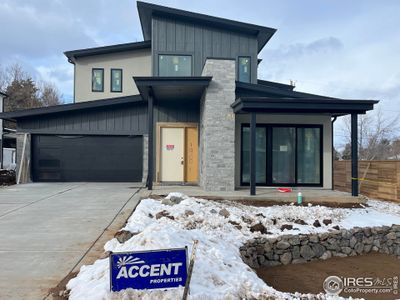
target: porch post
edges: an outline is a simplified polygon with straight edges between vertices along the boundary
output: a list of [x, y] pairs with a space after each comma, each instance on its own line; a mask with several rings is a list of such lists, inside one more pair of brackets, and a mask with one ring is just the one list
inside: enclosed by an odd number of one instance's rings
[[148, 190], [152, 190], [153, 184], [153, 99], [153, 95], [151, 87], [149, 91], [148, 104], [148, 171], [147, 184]]
[[251, 114], [250, 133], [250, 195], [256, 195], [256, 113], [252, 112]]
[[357, 113], [352, 113], [351, 116], [351, 163], [352, 191], [352, 196], [358, 196], [359, 191], [358, 190], [358, 117]]

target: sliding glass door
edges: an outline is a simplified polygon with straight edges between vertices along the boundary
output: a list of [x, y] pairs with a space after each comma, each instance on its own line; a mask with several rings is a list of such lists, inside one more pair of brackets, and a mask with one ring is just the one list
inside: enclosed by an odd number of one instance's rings
[[296, 159], [295, 161], [296, 147], [296, 129], [292, 127], [272, 127], [272, 184], [282, 183], [293, 184], [296, 182], [295, 173], [295, 167]]
[[[256, 183], [259, 185], [274, 186], [295, 186], [299, 185], [322, 186], [322, 126], [316, 125], [286, 125], [258, 124], [256, 130]], [[248, 124], [242, 124], [241, 173], [241, 184], [245, 185], [249, 184], [250, 176], [250, 130]]]
[[297, 183], [316, 184], [320, 184], [321, 174], [321, 139], [320, 128], [297, 128], [297, 149], [298, 147], [297, 156]]
[[[256, 183], [261, 184], [266, 184], [266, 157], [267, 159], [266, 150], [266, 138], [267, 136], [265, 127], [256, 127], [256, 132]], [[248, 126], [242, 128], [242, 168], [241, 181], [244, 183], [250, 183], [250, 129]]]

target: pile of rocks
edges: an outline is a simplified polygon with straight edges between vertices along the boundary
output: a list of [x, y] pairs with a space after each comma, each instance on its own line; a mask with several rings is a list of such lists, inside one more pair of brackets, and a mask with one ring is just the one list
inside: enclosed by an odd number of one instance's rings
[[276, 238], [257, 238], [250, 240], [239, 249], [243, 260], [251, 267], [256, 268], [263, 266], [271, 266], [301, 263], [319, 259], [327, 259], [333, 256], [343, 257], [359, 255], [373, 251], [393, 255], [400, 257], [400, 225], [360, 228], [358, 227], [348, 230], [343, 229], [317, 234], [283, 235]]

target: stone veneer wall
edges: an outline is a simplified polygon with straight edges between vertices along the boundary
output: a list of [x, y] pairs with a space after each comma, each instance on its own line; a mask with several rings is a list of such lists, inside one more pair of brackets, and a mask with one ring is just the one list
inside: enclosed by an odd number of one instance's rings
[[200, 186], [204, 189], [210, 191], [234, 191], [235, 165], [235, 116], [230, 105], [235, 101], [235, 81], [236, 75], [235, 60], [223, 59], [207, 59], [203, 69], [202, 76], [211, 76], [213, 77], [204, 95], [200, 105], [200, 166], [199, 170], [200, 176]]
[[143, 137], [143, 164], [142, 179], [142, 183], [146, 184], [147, 183], [148, 169], [148, 134], [144, 134]]
[[391, 227], [387, 226], [378, 227], [356, 228], [348, 230], [343, 229], [325, 233], [314, 234], [286, 235], [275, 238], [257, 238], [250, 240], [244, 245], [240, 249], [241, 256], [245, 263], [254, 268], [262, 266], [271, 266], [301, 263], [319, 259], [325, 260], [334, 256], [342, 257], [358, 255], [373, 252], [378, 252], [398, 256], [400, 259], [400, 225], [392, 225]]

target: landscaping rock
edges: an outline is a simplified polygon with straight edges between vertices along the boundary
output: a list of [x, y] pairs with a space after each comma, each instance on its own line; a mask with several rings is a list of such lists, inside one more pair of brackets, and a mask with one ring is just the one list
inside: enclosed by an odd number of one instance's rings
[[292, 260], [292, 264], [299, 264], [308, 262], [304, 259], [300, 258], [298, 259], [294, 259]]
[[391, 240], [395, 240], [397, 237], [395, 232], [389, 232], [386, 236], [385, 235], [386, 239]]
[[331, 251], [325, 251], [321, 257], [319, 257], [323, 260], [324, 260], [328, 259], [332, 257], [332, 255]]
[[286, 230], [290, 230], [293, 229], [293, 226], [289, 224], [283, 224], [280, 229], [282, 230], [280, 231], [284, 231], [286, 228]]
[[287, 249], [291, 246], [290, 243], [289, 243], [285, 241], [280, 241], [276, 244], [276, 248], [279, 249], [283, 249], [281, 250]]
[[172, 206], [175, 204], [169, 199], [164, 199], [160, 202], [164, 205], [167, 205]]
[[315, 254], [309, 245], [302, 245], [300, 249], [300, 254], [304, 259], [309, 260], [314, 257], [315, 257]]
[[214, 209], [212, 209], [211, 208], [210, 213], [215, 214], [218, 212]]
[[353, 238], [352, 236], [349, 242], [349, 244], [350, 248], [354, 248], [355, 244], [357, 243], [357, 239], [353, 236]]
[[169, 197], [169, 200], [174, 204], [178, 204], [184, 200], [185, 198], [181, 196], [173, 195]]
[[315, 220], [313, 224], [314, 227], [321, 227], [321, 225], [319, 221], [320, 220]]
[[224, 216], [222, 217], [228, 218], [230, 215], [229, 211], [226, 209], [224, 208], [219, 211], [219, 215]]
[[123, 243], [125, 242], [138, 233], [133, 233], [129, 231], [123, 230], [119, 231], [113, 236], [118, 240], [119, 243]]
[[322, 245], [318, 244], [314, 244], [311, 248], [312, 248], [312, 250], [315, 254], [315, 256], [319, 258], [320, 257], [322, 256], [326, 249]]
[[293, 259], [297, 259], [300, 258], [300, 247], [298, 246], [294, 246], [292, 251], [292, 255]]
[[303, 220], [301, 219], [297, 219], [293, 222], [300, 225], [309, 225]]
[[323, 224], [327, 225], [326, 226], [330, 224], [332, 224], [332, 220], [330, 219], [324, 219], [323, 222]]
[[340, 227], [338, 225], [334, 225], [336, 226], [331, 227], [337, 230], [340, 230]]
[[250, 227], [250, 229], [251, 232], [259, 232], [263, 234], [267, 233], [267, 231], [264, 225], [260, 223], [257, 224]]
[[292, 260], [292, 254], [289, 252], [285, 252], [287, 253], [282, 254], [280, 258], [280, 262], [284, 265], [288, 265]]
[[165, 210], [164, 210], [160, 212], [159, 211], [156, 215], [156, 218], [157, 220], [163, 217], [169, 216], [169, 212]]

